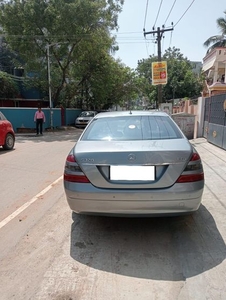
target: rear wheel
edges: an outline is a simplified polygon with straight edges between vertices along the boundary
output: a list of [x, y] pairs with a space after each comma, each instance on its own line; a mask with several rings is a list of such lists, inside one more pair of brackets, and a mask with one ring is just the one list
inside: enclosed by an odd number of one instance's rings
[[8, 150], [12, 150], [14, 146], [15, 140], [14, 136], [12, 134], [8, 133], [6, 136], [5, 143], [3, 146], [3, 149]]

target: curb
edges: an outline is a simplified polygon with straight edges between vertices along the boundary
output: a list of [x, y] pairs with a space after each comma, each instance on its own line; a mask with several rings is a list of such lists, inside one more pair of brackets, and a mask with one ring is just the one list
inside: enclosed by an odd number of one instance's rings
[[[47, 134], [48, 133], [55, 133], [65, 131], [79, 130], [78, 129], [72, 126], [60, 126], [62, 127], [57, 127], [54, 129], [47, 129], [43, 130], [43, 133]], [[15, 132], [15, 135], [18, 136], [34, 136], [36, 134], [36, 130], [35, 129], [31, 131], [29, 128], [27, 131], [25, 127], [22, 132]]]

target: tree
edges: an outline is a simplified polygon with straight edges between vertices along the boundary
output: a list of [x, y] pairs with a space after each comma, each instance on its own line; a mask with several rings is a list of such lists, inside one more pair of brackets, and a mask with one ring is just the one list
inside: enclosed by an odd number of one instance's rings
[[109, 31], [118, 27], [117, 21], [118, 13], [122, 10], [123, 0], [103, 0], [95, 1], [85, 0], [81, 1], [77, 0], [31, 0], [25, 1], [11, 0], [10, 2], [6, 1], [1, 1], [0, 12], [0, 23], [4, 35], [12, 50], [16, 51], [21, 57], [26, 74], [33, 73], [31, 84], [48, 93], [47, 68], [48, 58], [50, 63], [52, 96], [54, 105], [58, 105], [64, 95], [70, 102], [81, 90], [81, 86], [87, 79], [88, 74], [78, 74], [77, 70], [82, 69], [82, 65], [87, 54], [92, 57], [97, 57], [97, 61], [92, 63], [97, 65], [99, 60], [97, 53], [100, 49], [98, 45], [102, 44], [102, 50], [107, 53], [115, 48], [115, 39], [110, 36]]
[[[205, 41], [204, 44], [205, 47], [209, 47], [207, 52], [209, 52], [213, 49], [217, 47], [226, 47], [226, 10], [225, 12], [224, 10], [225, 18], [221, 17], [216, 20], [217, 26], [220, 29], [221, 35], [218, 35], [212, 36]], [[213, 46], [210, 46], [211, 45]]]
[[18, 93], [18, 87], [14, 80], [12, 78], [8, 73], [0, 71], [0, 97], [3, 98], [8, 98], [16, 96]]
[[125, 66], [124, 64], [119, 61], [116, 61], [112, 60], [110, 71], [111, 71], [108, 78], [108, 86], [107, 86], [109, 90], [108, 99], [108, 103], [111, 103], [115, 105], [125, 106], [126, 105], [128, 109], [128, 103], [137, 98], [137, 96], [139, 93], [139, 89], [136, 83], [136, 76], [135, 72], [130, 69], [131, 68]]
[[152, 62], [153, 62], [157, 61], [157, 57], [153, 55], [154, 56], [151, 56], [147, 59], [143, 59], [138, 61], [138, 65], [137, 69], [138, 75], [140, 79], [141, 85], [141, 89], [144, 97], [147, 98], [150, 105], [155, 105], [157, 100], [157, 87], [152, 85]]
[[163, 91], [166, 100], [178, 98], [183, 98], [187, 97], [192, 98], [200, 95], [202, 90], [202, 85], [203, 81], [201, 76], [198, 76], [192, 72], [192, 67], [190, 61], [181, 54], [179, 49], [174, 47], [166, 50], [163, 56], [163, 60], [167, 60], [168, 80], [166, 85], [164, 86]]
[[5, 38], [1, 38], [0, 41], [0, 70], [7, 73], [12, 74], [13, 74], [13, 71], [16, 66], [17, 55], [15, 52], [11, 51], [9, 45], [6, 43]]
[[[168, 101], [172, 99], [198, 96], [201, 94], [202, 86], [202, 78], [196, 75], [192, 71], [192, 67], [190, 61], [186, 58], [185, 58], [178, 48], [172, 47], [174, 48], [168, 48], [165, 52], [162, 59], [163, 60], [167, 61], [167, 66], [168, 80], [166, 85], [163, 85], [163, 101]], [[151, 85], [151, 81], [152, 75], [151, 70], [152, 70], [151, 66], [152, 62], [158, 61], [158, 58], [156, 56], [152, 56], [145, 60], [139, 61], [137, 70], [141, 77], [145, 78], [146, 82], [145, 87], [145, 92], [149, 99], [150, 103], [157, 102], [157, 87]]]

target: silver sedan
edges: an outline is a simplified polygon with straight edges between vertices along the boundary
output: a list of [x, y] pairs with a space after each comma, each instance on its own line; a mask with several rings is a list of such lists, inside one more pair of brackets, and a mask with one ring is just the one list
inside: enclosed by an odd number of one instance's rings
[[85, 128], [87, 125], [97, 113], [96, 111], [84, 111], [76, 118], [75, 123], [75, 127], [81, 128]]
[[75, 213], [106, 215], [124, 215], [128, 216], [139, 215], [175, 215], [194, 212], [199, 208], [201, 201], [204, 185], [204, 174], [200, 156], [170, 116], [163, 112], [137, 111], [124, 111], [122, 112], [108, 112], [97, 114], [88, 125], [66, 159], [64, 174], [64, 187], [69, 206]]

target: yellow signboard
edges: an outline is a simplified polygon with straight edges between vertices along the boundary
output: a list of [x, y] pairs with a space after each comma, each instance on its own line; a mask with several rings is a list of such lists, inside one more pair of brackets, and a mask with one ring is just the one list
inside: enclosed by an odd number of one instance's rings
[[162, 61], [160, 62], [153, 62], [152, 65], [152, 84], [155, 85], [163, 84], [167, 84], [167, 63], [166, 61]]

